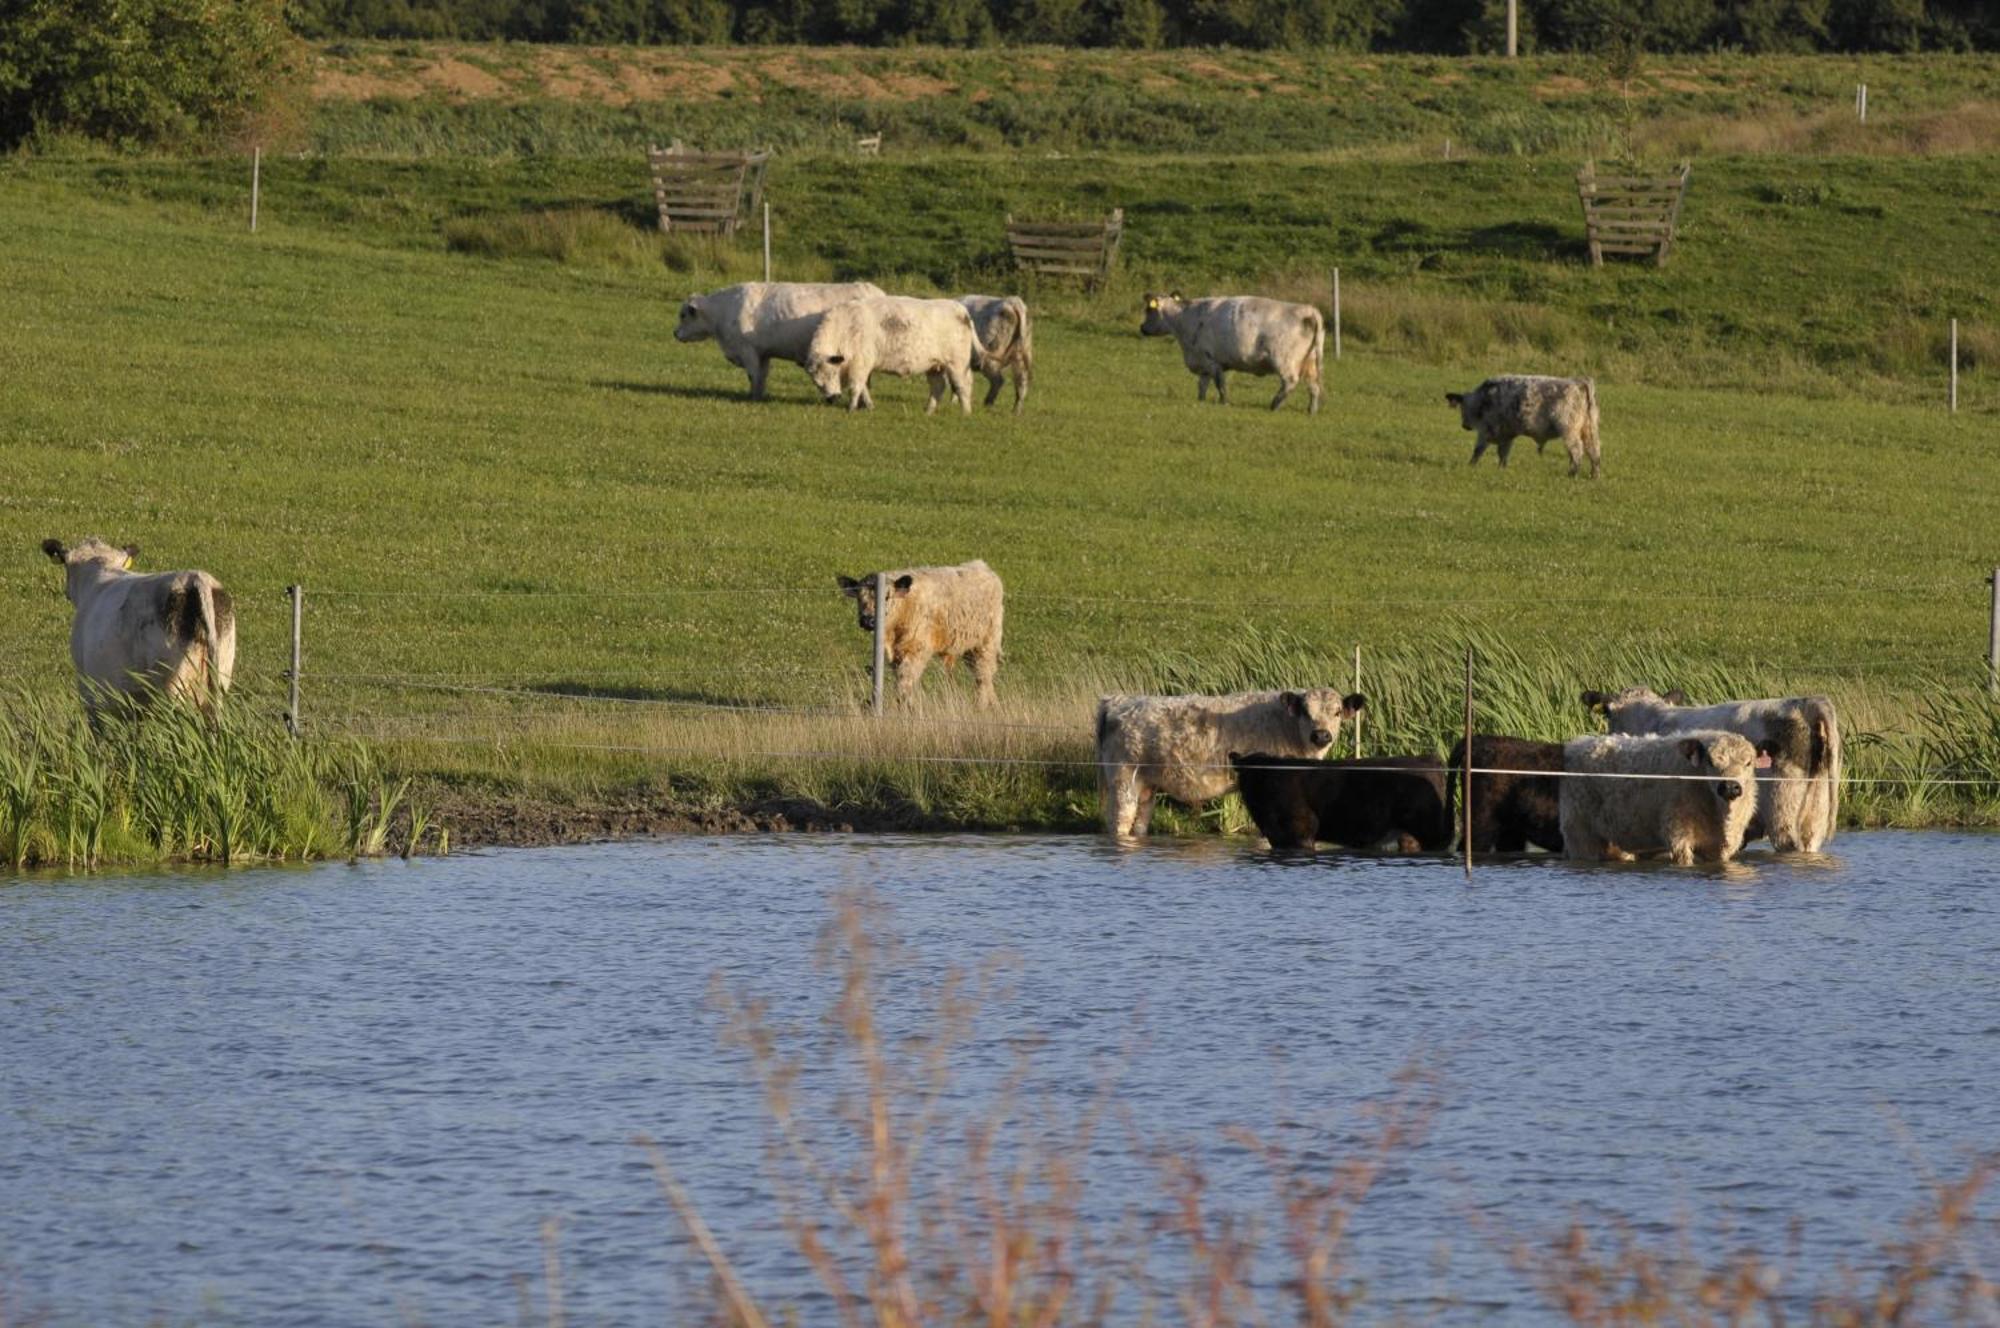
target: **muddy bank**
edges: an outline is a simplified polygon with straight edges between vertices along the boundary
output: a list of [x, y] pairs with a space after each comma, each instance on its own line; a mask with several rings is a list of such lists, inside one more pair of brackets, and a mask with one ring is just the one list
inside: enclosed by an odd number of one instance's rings
[[560, 802], [532, 797], [485, 793], [440, 795], [434, 821], [449, 831], [451, 849], [552, 846], [671, 835], [1007, 830], [1019, 826], [979, 825], [933, 815], [913, 806], [849, 807], [834, 809], [804, 799], [770, 799], [717, 808], [682, 805], [665, 800], [620, 799], [594, 803]]

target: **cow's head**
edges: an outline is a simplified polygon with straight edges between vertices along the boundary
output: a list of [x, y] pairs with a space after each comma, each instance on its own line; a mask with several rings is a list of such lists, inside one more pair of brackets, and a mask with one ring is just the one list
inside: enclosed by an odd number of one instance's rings
[[1478, 428], [1479, 394], [1476, 389], [1470, 393], [1445, 392], [1445, 400], [1460, 411], [1462, 428], [1468, 431]]
[[714, 335], [715, 329], [708, 310], [705, 296], [698, 294], [689, 296], [681, 305], [674, 334], [677, 341], [690, 342], [706, 339]]
[[1726, 811], [1729, 804], [1754, 791], [1758, 752], [1749, 741], [1737, 734], [1717, 732], [1683, 738], [1677, 746], [1691, 773], [1715, 776], [1713, 782], [1705, 786]]
[[115, 546], [95, 537], [89, 537], [73, 547], [67, 547], [54, 538], [44, 540], [41, 546], [43, 552], [54, 562], [68, 566], [78, 566], [86, 564], [101, 564], [112, 570], [127, 570], [139, 551], [137, 544]]
[[1178, 292], [1165, 295], [1149, 292], [1145, 295], [1144, 312], [1140, 333], [1144, 336], [1164, 336], [1173, 334], [1173, 328], [1169, 320], [1176, 317], [1181, 311], [1185, 301]]
[[1337, 740], [1342, 719], [1350, 719], [1365, 709], [1365, 698], [1358, 693], [1343, 697], [1335, 688], [1317, 688], [1299, 691], [1287, 691], [1280, 694], [1279, 700], [1286, 716], [1295, 727], [1294, 738], [1298, 747], [1314, 755], [1321, 755]]
[[[843, 594], [857, 601], [858, 626], [863, 631], [874, 632], [878, 610], [875, 591], [877, 574], [871, 573], [858, 578], [837, 575], [837, 582]], [[887, 589], [891, 603], [907, 595], [913, 584], [913, 576], [905, 572], [889, 582]]]
[[843, 353], [837, 352], [827, 353], [816, 347], [808, 353], [804, 367], [826, 402], [833, 402], [839, 398], [843, 385], [844, 370], [848, 357]]

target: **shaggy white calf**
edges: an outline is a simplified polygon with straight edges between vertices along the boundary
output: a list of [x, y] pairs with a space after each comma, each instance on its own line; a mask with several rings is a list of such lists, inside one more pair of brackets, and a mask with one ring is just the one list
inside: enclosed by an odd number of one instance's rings
[[[1739, 850], [1754, 807], [1755, 748], [1739, 734], [1705, 731], [1673, 736], [1602, 735], [1577, 738], [1565, 745], [1560, 795], [1560, 827], [1565, 857], [1589, 860], [1629, 860], [1640, 854], [1665, 853], [1677, 864], [1729, 860]], [[1592, 774], [1616, 776], [1675, 776], [1669, 778], [1577, 777]]]
[[1221, 696], [1107, 696], [1100, 699], [1096, 722], [1097, 763], [1107, 831], [1114, 836], [1146, 834], [1155, 796], [1162, 793], [1188, 806], [1197, 806], [1232, 790], [1238, 782], [1228, 760], [1229, 752], [1261, 752], [1278, 756], [1321, 757], [1337, 740], [1342, 720], [1361, 712], [1366, 702], [1359, 694], [1344, 697], [1334, 688], [1297, 691], [1250, 692]]
[[[994, 682], [1000, 660], [1004, 612], [1004, 586], [983, 559], [954, 566], [911, 568], [881, 573], [887, 584], [887, 608], [883, 619], [885, 654], [895, 671], [897, 700], [908, 703], [931, 658], [941, 658], [948, 667], [962, 657], [975, 678], [977, 704], [990, 706], [996, 698]], [[842, 592], [857, 601], [859, 628], [872, 634], [878, 613], [874, 572], [858, 578], [836, 577]]]

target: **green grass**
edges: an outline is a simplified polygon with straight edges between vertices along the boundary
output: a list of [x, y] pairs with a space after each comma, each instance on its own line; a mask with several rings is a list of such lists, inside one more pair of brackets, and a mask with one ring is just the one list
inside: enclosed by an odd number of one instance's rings
[[[644, 232], [640, 173], [627, 161], [269, 163], [262, 232], [245, 234], [235, 163], [19, 159], [1, 164], [0, 381], [8, 480], [0, 504], [0, 659], [38, 697], [67, 692], [67, 606], [38, 541], [94, 533], [143, 545], [145, 567], [206, 566], [236, 593], [245, 688], [274, 696], [285, 661], [285, 584], [306, 585], [306, 715], [322, 731], [376, 734], [395, 777], [590, 797], [636, 792], [713, 803], [764, 795], [909, 811], [925, 823], [1083, 825], [1093, 813], [1083, 731], [1100, 688], [1344, 681], [1353, 644], [1366, 648], [1372, 750], [1446, 731], [1462, 641], [1482, 641], [1490, 712], [1554, 737], [1585, 724], [1574, 691], [1638, 681], [1734, 691], [1833, 690], [1858, 741], [1854, 773], [1899, 772], [1894, 790], [1851, 803], [1873, 820], [1991, 819], [1996, 790], [1928, 786], [1916, 771], [1998, 769], [1993, 711], [1978, 692], [2000, 468], [1992, 360], [1968, 368], [1957, 418], [1944, 414], [1933, 341], [1945, 310], [1961, 309], [1968, 348], [1991, 347], [2000, 232], [1968, 222], [2000, 205], [1991, 158], [1706, 162], [1685, 246], [1666, 270], [1579, 263], [1563, 166], [1114, 157], [1029, 164], [951, 156], [866, 166], [807, 156], [774, 170], [781, 275], [868, 274], [908, 288], [1003, 286], [987, 231], [1003, 200], [1129, 207], [1132, 273], [1101, 297], [1037, 290], [1039, 375], [1027, 415], [923, 418], [921, 382], [881, 382], [871, 416], [818, 407], [802, 373], [780, 365], [771, 402], [754, 405], [714, 348], [672, 342], [673, 305], [686, 290], [749, 274], [750, 250], [667, 243]], [[679, 702], [853, 708], [868, 654], [833, 575], [977, 556], [994, 563], [1010, 590], [1005, 668], [1003, 730], [966, 727], [942, 678], [917, 723], [703, 713]], [[1273, 383], [1237, 378], [1235, 405], [1199, 407], [1173, 347], [1135, 336], [1142, 282], [1316, 293], [1321, 258], [1343, 262], [1350, 336], [1321, 417], [1263, 411]], [[1607, 476], [1576, 483], [1523, 443], [1510, 470], [1465, 466], [1470, 444], [1440, 394], [1501, 369], [1599, 374]], [[1017, 764], [973, 768], [936, 757], [1002, 755]]]

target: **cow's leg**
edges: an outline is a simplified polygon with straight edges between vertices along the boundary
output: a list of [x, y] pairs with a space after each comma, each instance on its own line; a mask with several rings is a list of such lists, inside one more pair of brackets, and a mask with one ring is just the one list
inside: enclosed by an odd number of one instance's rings
[[764, 400], [767, 395], [767, 378], [769, 367], [769, 361], [761, 357], [755, 349], [746, 349], [741, 367], [746, 371], [749, 379], [751, 400]]
[[1135, 780], [1135, 799], [1132, 809], [1129, 834], [1135, 837], [1149, 836], [1151, 819], [1156, 796], [1155, 791], [1142, 780]]
[[1497, 460], [1500, 467], [1504, 468], [1508, 463], [1510, 452], [1515, 440], [1514, 436], [1509, 435], [1496, 441], [1495, 445]]
[[929, 415], [934, 414], [943, 395], [947, 384], [946, 374], [939, 370], [930, 370], [926, 375], [929, 391], [925, 414]]
[[983, 371], [983, 376], [987, 379], [989, 387], [983, 404], [989, 408], [994, 405], [1006, 381], [1006, 376], [1004, 372]]
[[970, 370], [962, 366], [947, 371], [947, 378], [952, 390], [960, 405], [962, 415], [969, 416], [972, 412], [973, 378]]
[[1271, 403], [1270, 408], [1275, 411], [1280, 408], [1297, 383], [1297, 379], [1280, 372], [1280, 386]]
[[1604, 838], [1581, 828], [1573, 828], [1565, 823], [1562, 833], [1566, 857], [1573, 860], [1592, 861], [1604, 861], [1611, 855], [1611, 847]]
[[1213, 380], [1215, 385], [1218, 404], [1227, 405], [1226, 385], [1224, 371], [1219, 365], [1213, 371]]
[[1475, 435], [1475, 446], [1469, 464], [1476, 464], [1487, 449], [1491, 441], [1485, 430], [1481, 429]]
[[908, 704], [912, 699], [930, 660], [930, 652], [921, 650], [914, 650], [898, 660], [895, 667], [896, 677], [896, 693], [899, 704]]
[[1600, 469], [1600, 445], [1594, 430], [1585, 441], [1585, 448], [1590, 464], [1590, 477], [1594, 479], [1598, 478]]
[[1114, 837], [1122, 837], [1133, 833], [1132, 827], [1140, 799], [1141, 780], [1137, 770], [1129, 766], [1108, 766], [1100, 766], [1100, 783], [1103, 794], [1106, 831]]
[[1209, 377], [1206, 371], [1197, 371], [1197, 390], [1198, 402], [1205, 403], [1210, 384]]
[[1574, 436], [1565, 436], [1564, 442], [1570, 461], [1569, 476], [1574, 477], [1578, 474], [1584, 457], [1584, 448], [1581, 439]]
[[996, 703], [995, 679], [997, 674], [997, 653], [989, 649], [967, 654], [967, 662], [976, 683], [976, 704], [986, 708]]
[[1031, 373], [1024, 365], [1017, 364], [1013, 371], [1014, 397], [1014, 413], [1021, 413], [1030, 383]]

